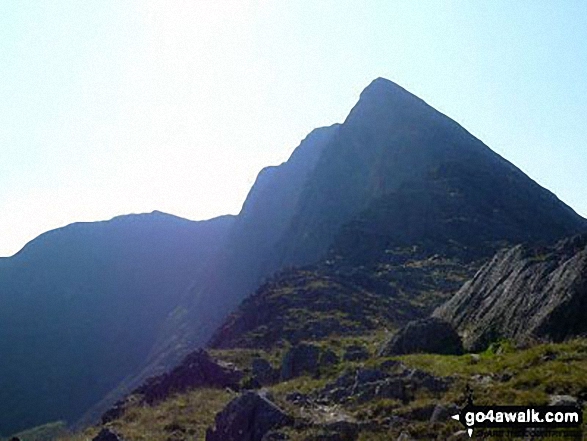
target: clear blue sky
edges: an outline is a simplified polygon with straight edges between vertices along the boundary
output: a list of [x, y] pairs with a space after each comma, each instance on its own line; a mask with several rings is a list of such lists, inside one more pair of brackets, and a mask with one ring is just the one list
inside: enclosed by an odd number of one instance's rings
[[203, 219], [226, 213], [237, 213], [260, 168], [282, 162], [312, 128], [342, 121], [365, 86], [378, 75], [397, 82], [458, 122], [582, 214], [587, 217], [587, 1], [354, 1], [136, 0], [63, 0], [49, 1], [3, 0], [0, 8], [0, 255], [11, 255], [41, 232], [76, 221], [106, 219], [122, 213], [162, 210], [192, 219]]

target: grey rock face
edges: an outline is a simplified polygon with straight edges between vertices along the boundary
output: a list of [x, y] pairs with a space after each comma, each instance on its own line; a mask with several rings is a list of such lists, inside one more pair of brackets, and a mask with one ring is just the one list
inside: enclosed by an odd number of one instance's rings
[[456, 295], [435, 311], [433, 315], [451, 323], [462, 337], [465, 348], [472, 351], [485, 349], [490, 343], [500, 339], [510, 339], [518, 344], [539, 340], [560, 341], [568, 337], [587, 334], [587, 254], [587, 233], [560, 241], [552, 247], [534, 248], [519, 246], [498, 252], [492, 260], [481, 268], [476, 275], [459, 290]]
[[462, 353], [463, 349], [461, 339], [449, 323], [437, 318], [429, 318], [410, 322], [396, 334], [389, 341], [381, 350], [381, 355], [387, 356], [414, 353], [427, 353], [450, 354], [457, 355]]
[[206, 441], [261, 441], [269, 431], [291, 424], [293, 420], [262, 393], [249, 391], [232, 400], [215, 418], [215, 427], [207, 430]]

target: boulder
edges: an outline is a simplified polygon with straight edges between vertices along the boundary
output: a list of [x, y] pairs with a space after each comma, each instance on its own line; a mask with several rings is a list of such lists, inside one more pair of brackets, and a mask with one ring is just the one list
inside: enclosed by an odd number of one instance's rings
[[579, 406], [579, 402], [577, 398], [569, 395], [549, 395], [549, 406]]
[[438, 377], [419, 369], [407, 369], [404, 373], [405, 380], [409, 383], [411, 388], [418, 389], [424, 388], [432, 392], [445, 392], [448, 388], [449, 384], [453, 379], [449, 377]]
[[293, 347], [284, 355], [281, 366], [281, 380], [284, 381], [307, 374], [308, 375], [317, 376], [319, 372], [319, 364], [320, 350], [316, 345], [302, 343]]
[[434, 409], [430, 418], [430, 422], [435, 423], [433, 422], [445, 423], [450, 420], [452, 416], [457, 414], [460, 410], [456, 404], [451, 404], [447, 405], [437, 404]]
[[262, 441], [265, 435], [270, 431], [293, 423], [293, 418], [288, 415], [269, 399], [265, 392], [248, 391], [229, 402], [224, 409], [215, 416], [215, 427], [207, 429], [206, 441]]
[[231, 364], [213, 359], [204, 349], [198, 349], [185, 357], [181, 363], [169, 372], [149, 378], [140, 386], [124, 398], [117, 402], [101, 416], [102, 425], [122, 417], [128, 407], [146, 404], [152, 405], [164, 400], [171, 395], [184, 392], [196, 388], [229, 388], [235, 390], [239, 390], [243, 373]]
[[318, 394], [318, 401], [325, 403], [342, 403], [352, 398], [360, 402], [369, 401], [378, 398], [384, 398], [395, 399], [407, 403], [412, 399], [415, 391], [423, 388], [435, 393], [447, 390], [450, 379], [437, 377], [418, 369], [409, 369], [402, 365], [398, 365], [396, 372], [390, 373], [377, 369], [369, 369], [363, 368], [347, 371], [342, 374], [334, 381], [326, 385]]
[[436, 406], [432, 404], [427, 405], [414, 407], [407, 410], [401, 411], [400, 416], [409, 421], [430, 421], [433, 414]]
[[437, 318], [428, 318], [410, 322], [393, 336], [384, 346], [380, 351], [380, 355], [387, 356], [416, 353], [426, 353], [449, 354], [455, 355], [462, 354], [463, 350], [461, 339], [451, 325], [445, 321]]
[[175, 368], [169, 372], [149, 379], [132, 393], [142, 395], [144, 400], [149, 405], [163, 400], [172, 394], [180, 393], [197, 387], [239, 389], [239, 383], [243, 376], [242, 372], [230, 364], [214, 359], [203, 349], [199, 349], [190, 354]]
[[258, 357], [253, 359], [252, 364], [252, 376], [254, 380], [261, 385], [269, 385], [274, 383], [278, 381], [280, 376], [279, 370], [273, 368], [273, 367], [268, 361], [263, 358]]

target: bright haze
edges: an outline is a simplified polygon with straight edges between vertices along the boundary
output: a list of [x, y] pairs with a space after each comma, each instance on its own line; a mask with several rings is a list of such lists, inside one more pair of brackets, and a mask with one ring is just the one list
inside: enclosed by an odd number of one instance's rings
[[388, 77], [452, 118], [583, 215], [587, 217], [587, 156], [585, 152], [587, 133], [587, 2], [393, 2], [293, 1], [195, 0], [95, 1], [61, 0], [55, 2], [4, 0], [0, 7], [0, 256], [12, 255], [39, 233], [77, 221], [103, 220], [121, 214], [160, 210], [191, 219], [203, 219], [238, 211], [260, 168], [283, 162], [312, 128], [342, 121], [364, 87], [377, 77]]

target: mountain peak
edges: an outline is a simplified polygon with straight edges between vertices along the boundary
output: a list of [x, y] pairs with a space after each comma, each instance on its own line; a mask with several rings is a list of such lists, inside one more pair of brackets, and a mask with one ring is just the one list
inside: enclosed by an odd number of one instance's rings
[[386, 90], [390, 91], [399, 89], [405, 91], [403, 88], [396, 83], [388, 79], [381, 77], [376, 77], [364, 90], [364, 92], [373, 89], [377, 89], [381, 91]]
[[422, 100], [394, 82], [384, 78], [378, 77], [371, 82], [361, 93], [358, 101], [348, 116], [345, 122], [347, 122], [357, 118], [364, 121], [378, 120], [381, 118], [388, 119], [403, 114], [415, 112], [417, 115], [421, 115], [422, 110], [426, 108], [434, 110]]
[[371, 82], [362, 92], [360, 96], [360, 100], [369, 99], [373, 97], [389, 99], [395, 99], [403, 97], [409, 97], [420, 101], [417, 97], [399, 85], [392, 81], [381, 77], [378, 77]]

